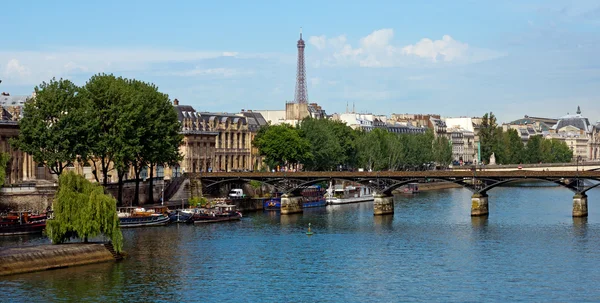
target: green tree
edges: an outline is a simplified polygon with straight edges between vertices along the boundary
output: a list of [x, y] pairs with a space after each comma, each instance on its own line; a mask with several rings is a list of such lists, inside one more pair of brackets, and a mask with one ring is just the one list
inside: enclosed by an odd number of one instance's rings
[[79, 88], [69, 80], [55, 80], [54, 78], [47, 83], [45, 82], [35, 87], [35, 97], [28, 99], [24, 106], [23, 117], [19, 123], [19, 136], [11, 141], [11, 145], [33, 156], [34, 161], [44, 164], [52, 173], [60, 175], [66, 167], [78, 160], [78, 156], [85, 158], [88, 154], [87, 140], [88, 128], [88, 123], [85, 112], [87, 108], [85, 100], [81, 96]]
[[524, 163], [537, 163], [542, 162], [543, 158], [542, 157], [542, 143], [544, 139], [542, 136], [537, 135], [533, 136], [530, 136], [525, 149], [524, 158]]
[[72, 172], [61, 174], [59, 181], [59, 187], [53, 204], [54, 218], [47, 221], [47, 234], [54, 244], [63, 243], [71, 237], [77, 237], [86, 242], [93, 237], [103, 234], [111, 240], [117, 253], [121, 251], [123, 238], [119, 226], [119, 221], [116, 209], [116, 200], [110, 196], [105, 194], [102, 186], [89, 182], [83, 177]]
[[357, 149], [356, 144], [358, 137], [358, 131], [354, 130], [343, 122], [339, 121], [325, 120], [329, 122], [329, 126], [332, 130], [338, 141], [342, 150], [344, 156], [342, 164], [347, 167], [351, 168], [355, 168], [358, 164]]
[[[89, 132], [91, 134], [86, 142], [90, 150], [90, 156], [95, 169], [94, 174], [96, 181], [100, 182], [98, 175], [101, 171], [103, 176], [102, 184], [106, 186], [108, 182], [109, 171], [111, 170], [111, 163], [117, 163], [116, 167], [121, 169], [122, 174], [125, 166], [121, 166], [122, 162], [129, 160], [135, 148], [137, 135], [136, 126], [132, 124], [139, 115], [139, 107], [133, 107], [131, 92], [126, 79], [112, 75], [98, 74], [91, 77], [82, 89], [82, 93], [89, 102], [89, 108], [87, 118], [90, 124]], [[127, 135], [135, 137], [130, 139]]]
[[381, 152], [380, 149], [380, 145], [376, 138], [376, 134], [377, 128], [371, 132], [366, 132], [362, 131], [358, 134], [356, 143], [357, 151], [357, 156], [359, 165], [363, 167], [367, 170], [371, 170], [375, 169], [376, 162], [380, 157]]
[[136, 177], [136, 190], [134, 199], [135, 203], [139, 203], [139, 179], [142, 168], [148, 166], [150, 179], [149, 184], [149, 201], [154, 202], [153, 191], [153, 182], [154, 168], [158, 165], [172, 165], [177, 163], [182, 158], [179, 152], [179, 147], [182, 141], [183, 137], [180, 133], [180, 125], [175, 111], [167, 95], [159, 92], [157, 87], [152, 84], [136, 80], [129, 80], [128, 83], [132, 97], [133, 107], [138, 109], [134, 112], [140, 113], [134, 121], [139, 147], [132, 163]]
[[452, 162], [453, 158], [452, 151], [452, 147], [450, 142], [447, 137], [443, 136], [439, 136], [434, 140], [433, 151], [433, 160], [439, 164], [443, 166], [448, 166]]
[[298, 129], [286, 124], [270, 126], [263, 127], [257, 134], [253, 141], [253, 145], [258, 148], [260, 155], [264, 156], [265, 162], [270, 168], [286, 165], [295, 165], [309, 161], [312, 157], [310, 150], [310, 143], [307, 139], [300, 137]]
[[340, 143], [333, 130], [331, 121], [323, 119], [304, 118], [302, 121], [299, 128], [299, 133], [301, 137], [307, 140], [310, 144], [310, 151], [313, 156], [309, 158], [303, 163], [306, 169], [314, 171], [331, 170], [335, 169], [338, 165], [343, 163], [345, 159], [344, 151]]
[[479, 130], [479, 134], [481, 149], [481, 158], [483, 162], [489, 161], [491, 154], [495, 152], [494, 148], [498, 146], [498, 141], [496, 129], [498, 126], [494, 115], [491, 111], [489, 114], [487, 112], [482, 118], [482, 122]]
[[502, 160], [501, 164], [518, 164], [524, 162], [524, 151], [525, 147], [522, 141], [518, 131], [514, 129], [509, 129], [506, 133], [503, 138], [503, 142], [507, 149], [507, 153], [506, 158]]

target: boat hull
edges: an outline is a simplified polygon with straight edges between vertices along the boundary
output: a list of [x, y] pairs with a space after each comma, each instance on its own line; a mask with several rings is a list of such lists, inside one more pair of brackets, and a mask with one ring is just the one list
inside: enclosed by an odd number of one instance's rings
[[303, 208], [322, 207], [327, 205], [327, 200], [324, 198], [322, 198], [317, 200], [311, 201], [307, 201], [302, 203]]
[[366, 195], [366, 196], [359, 197], [345, 198], [327, 198], [327, 204], [330, 205], [350, 204], [351, 203], [370, 202], [374, 201], [374, 196], [370, 195]]
[[281, 208], [281, 198], [279, 197], [275, 198], [272, 198], [264, 201], [263, 204], [263, 209], [271, 211], [272, 210], [280, 210]]
[[213, 223], [222, 222], [233, 221], [237, 221], [241, 220], [241, 216], [237, 214], [233, 215], [227, 215], [205, 216], [192, 216], [191, 221], [195, 224]]
[[119, 218], [121, 228], [145, 227], [148, 226], [162, 226], [167, 224], [170, 222], [170, 218], [165, 215], [157, 215], [159, 216], [137, 217], [131, 217]]
[[185, 212], [178, 210], [169, 214], [169, 218], [171, 223], [188, 223], [193, 215], [193, 213]]
[[29, 234], [42, 233], [46, 226], [46, 220], [37, 222], [33, 222], [24, 224], [4, 225], [0, 225], [0, 236], [5, 236], [20, 235]]

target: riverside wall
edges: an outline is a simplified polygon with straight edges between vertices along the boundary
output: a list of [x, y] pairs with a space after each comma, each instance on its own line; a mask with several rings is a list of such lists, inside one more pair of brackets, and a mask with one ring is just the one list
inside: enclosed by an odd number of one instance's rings
[[96, 243], [68, 243], [70, 244], [50, 245], [43, 245], [27, 247], [23, 247], [5, 248], [0, 251], [0, 276], [14, 274], [54, 269], [102, 262], [115, 261], [117, 257], [104, 244]]

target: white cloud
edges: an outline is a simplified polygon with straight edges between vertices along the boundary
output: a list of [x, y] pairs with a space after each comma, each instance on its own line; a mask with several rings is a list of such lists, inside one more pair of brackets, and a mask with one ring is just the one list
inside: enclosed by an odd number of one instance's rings
[[423, 58], [429, 59], [433, 62], [444, 61], [448, 62], [459, 59], [466, 55], [469, 47], [466, 43], [462, 43], [453, 39], [453, 38], [445, 34], [441, 40], [432, 41], [431, 39], [425, 38], [413, 45], [409, 45], [402, 48], [402, 53], [408, 55], [414, 55]]
[[170, 72], [165, 75], [180, 76], [215, 76], [229, 78], [227, 77], [232, 77], [240, 75], [244, 75], [251, 74], [251, 71], [245, 71], [237, 69], [227, 68], [212, 68], [204, 69], [200, 67], [197, 67], [191, 70], [180, 71]]
[[9, 77], [21, 77], [30, 75], [30, 69], [20, 63], [18, 59], [12, 59], [8, 61], [8, 62], [5, 69], [5, 75]]
[[321, 79], [317, 77], [312, 77], [314, 78], [310, 78], [310, 81], [312, 87], [317, 86], [321, 83]]
[[[11, 79], [11, 84], [34, 85], [53, 77], [64, 78], [83, 73], [94, 73], [105, 72], [109, 73], [132, 72], [143, 72], [152, 71], [152, 66], [159, 64], [193, 63], [202, 60], [226, 57], [238, 57], [238, 52], [211, 52], [150, 49], [137, 48], [129, 49], [109, 48], [111, 49], [57, 49], [49, 51], [22, 51], [18, 52], [0, 51], [0, 63], [8, 62], [0, 72], [0, 76]], [[235, 73], [231, 69], [221, 68], [215, 68], [203, 71], [194, 71], [198, 74], [207, 74], [231, 76]], [[189, 75], [195, 73], [188, 70]], [[245, 56], [252, 56], [250, 53]]]
[[320, 35], [322, 36], [313, 36], [309, 37], [309, 43], [313, 45], [319, 50], [325, 48], [326, 44], [326, 39], [325, 35]]
[[402, 46], [393, 45], [394, 29], [387, 28], [374, 31], [370, 34], [360, 39], [358, 47], [354, 47], [349, 43], [344, 35], [328, 39], [325, 35], [309, 37], [309, 42], [317, 48], [325, 56], [316, 62], [315, 66], [328, 65], [355, 66], [368, 67], [388, 67], [403, 66], [415, 64], [430, 65], [465, 63], [473, 63], [492, 59], [505, 55], [499, 52], [484, 49], [472, 48], [468, 44], [456, 40], [446, 34], [439, 40], [424, 38], [414, 44]]

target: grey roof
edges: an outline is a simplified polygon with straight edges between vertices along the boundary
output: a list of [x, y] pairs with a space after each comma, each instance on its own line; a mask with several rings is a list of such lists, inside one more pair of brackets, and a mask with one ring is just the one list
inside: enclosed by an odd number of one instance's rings
[[25, 102], [29, 96], [22, 96], [24, 95], [16, 96], [10, 96], [0, 95], [0, 105], [5, 106], [23, 106]]
[[572, 126], [585, 131], [591, 131], [591, 124], [590, 124], [588, 119], [583, 117], [579, 114], [575, 115], [568, 115], [561, 118], [558, 122], [555, 127], [556, 131], [566, 126]]
[[244, 112], [242, 113], [245, 117], [254, 119], [259, 126], [263, 126], [268, 124], [266, 120], [264, 118], [261, 113], [255, 112]]

